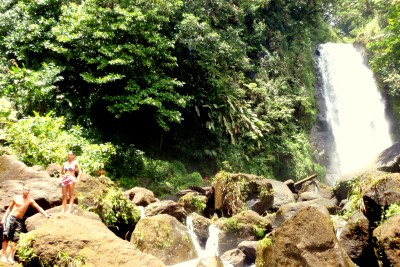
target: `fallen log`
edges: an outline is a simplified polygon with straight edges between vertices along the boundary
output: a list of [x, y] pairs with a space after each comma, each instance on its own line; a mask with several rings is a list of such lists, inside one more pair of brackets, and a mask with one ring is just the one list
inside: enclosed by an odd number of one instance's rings
[[317, 177], [317, 174], [315, 173], [311, 175], [310, 176], [299, 181], [294, 184], [295, 187], [304, 183], [305, 182], [309, 181]]

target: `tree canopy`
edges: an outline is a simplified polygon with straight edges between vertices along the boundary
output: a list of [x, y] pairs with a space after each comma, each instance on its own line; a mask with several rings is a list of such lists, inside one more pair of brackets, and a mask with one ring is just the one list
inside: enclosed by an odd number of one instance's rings
[[[385, 36], [377, 41], [373, 47], [377, 56], [374, 64], [381, 69], [387, 80], [398, 79], [398, 61], [390, 59], [398, 57], [398, 5], [384, 5], [382, 1], [367, 1], [363, 2], [319, 0], [163, 0], [37, 0], [3, 0], [0, 5], [0, 94], [12, 102], [20, 119], [35, 113], [43, 116], [50, 112], [57, 117], [66, 117], [64, 122], [66, 129], [81, 125], [85, 131], [81, 132], [89, 138], [111, 143], [123, 150], [133, 145], [152, 157], [189, 163], [206, 174], [224, 166], [236, 170], [281, 179], [305, 177], [320, 167], [313, 162], [308, 134], [316, 116], [314, 93], [316, 81], [313, 56], [316, 44], [337, 39], [330, 25], [336, 25], [335, 31], [342, 30], [343, 35], [355, 34], [355, 30], [364, 27], [379, 13], [383, 22], [386, 12], [389, 19], [385, 29]], [[115, 171], [115, 176], [124, 176], [121, 172]], [[360, 20], [355, 20], [360, 14], [364, 14]], [[345, 10], [351, 4], [351, 10]]]

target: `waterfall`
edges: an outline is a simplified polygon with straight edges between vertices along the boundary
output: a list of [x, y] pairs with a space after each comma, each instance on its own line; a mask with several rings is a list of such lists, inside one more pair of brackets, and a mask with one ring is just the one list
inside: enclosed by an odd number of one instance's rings
[[136, 206], [139, 208], [140, 212], [140, 218], [144, 218], [145, 216], [145, 208], [142, 206]]
[[201, 257], [203, 257], [203, 251], [201, 247], [197, 236], [194, 231], [193, 224], [193, 219], [189, 216], [188, 215], [186, 219], [186, 223], [188, 230], [188, 232], [191, 237], [193, 241], [194, 246], [198, 255]]
[[390, 134], [390, 125], [385, 113], [385, 100], [377, 88], [372, 72], [368, 67], [364, 56], [352, 44], [340, 44], [328, 43], [319, 46], [319, 56], [317, 61], [320, 77], [319, 97], [323, 107], [319, 106], [320, 112], [319, 119], [323, 121], [324, 127], [329, 134], [332, 140], [325, 139], [325, 146], [321, 153], [328, 158], [326, 183], [333, 185], [341, 175], [355, 172], [365, 167], [381, 152], [393, 144]]
[[212, 224], [209, 227], [209, 237], [207, 240], [205, 250], [205, 255], [209, 257], [214, 256], [219, 256], [218, 241], [219, 235], [219, 231], [218, 227]]

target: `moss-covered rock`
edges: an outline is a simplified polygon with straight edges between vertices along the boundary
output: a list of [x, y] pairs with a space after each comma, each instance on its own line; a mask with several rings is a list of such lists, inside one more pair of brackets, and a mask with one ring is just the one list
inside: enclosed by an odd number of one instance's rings
[[136, 226], [131, 238], [131, 242], [141, 251], [155, 256], [162, 260], [166, 265], [171, 265], [190, 260], [195, 259], [198, 255], [191, 238], [187, 230], [187, 227], [182, 224], [175, 218], [166, 214], [161, 214], [155, 216], [142, 218]]
[[221, 171], [217, 174], [212, 185], [214, 189], [215, 205], [215, 209], [220, 211], [225, 215], [231, 216], [245, 210], [253, 210], [260, 214], [264, 212], [272, 206], [274, 197], [272, 185], [263, 177], [254, 175], [239, 173], [229, 173]]

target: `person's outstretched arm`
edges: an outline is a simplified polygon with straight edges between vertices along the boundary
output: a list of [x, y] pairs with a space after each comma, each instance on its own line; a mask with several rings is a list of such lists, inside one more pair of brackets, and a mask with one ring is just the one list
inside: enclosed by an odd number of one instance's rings
[[39, 211], [37, 212], [39, 212], [45, 216], [45, 217], [50, 218], [51, 215], [50, 215], [38, 205], [35, 201], [35, 200], [32, 199], [31, 205], [36, 209]]

